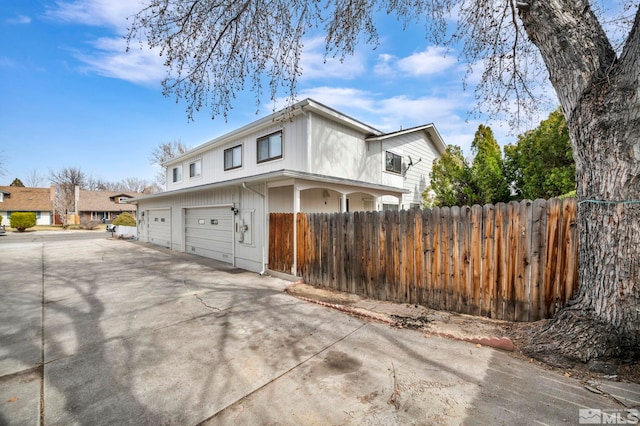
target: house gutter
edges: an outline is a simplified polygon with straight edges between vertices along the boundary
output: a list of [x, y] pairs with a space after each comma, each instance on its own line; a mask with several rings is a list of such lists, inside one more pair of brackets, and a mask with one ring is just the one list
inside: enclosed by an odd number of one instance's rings
[[[263, 228], [262, 258], [262, 270], [258, 273], [263, 276], [266, 272], [266, 267], [265, 246], [267, 239], [267, 213], [266, 198], [265, 194], [263, 194], [254, 189], [247, 186], [246, 182], [242, 182], [241, 185], [243, 189], [247, 190], [256, 194], [262, 198], [263, 202], [264, 221]], [[265, 186], [266, 189], [266, 183]]]

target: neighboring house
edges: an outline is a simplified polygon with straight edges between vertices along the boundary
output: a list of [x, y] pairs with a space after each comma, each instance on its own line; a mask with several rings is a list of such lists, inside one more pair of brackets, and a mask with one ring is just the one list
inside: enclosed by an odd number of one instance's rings
[[167, 179], [166, 192], [137, 198], [133, 202], [138, 205], [138, 235], [140, 240], [168, 247], [174, 250], [214, 258], [248, 270], [264, 272], [267, 268], [268, 226], [268, 213], [372, 211], [387, 209], [408, 209], [420, 206], [423, 191], [428, 185], [432, 162], [444, 152], [445, 145], [434, 125], [430, 124], [390, 133], [385, 133], [308, 98], [285, 110], [268, 116], [208, 142], [164, 163]]
[[9, 225], [10, 217], [13, 212], [32, 212], [36, 213], [36, 225], [51, 225], [53, 222], [53, 203], [55, 192], [55, 187], [45, 188], [22, 187], [6, 186], [0, 186], [0, 216], [2, 216], [2, 224]]
[[137, 193], [127, 193], [104, 191], [81, 190], [76, 186], [75, 193], [76, 213], [78, 214], [80, 223], [87, 221], [99, 221], [105, 223], [109, 223], [119, 215], [124, 212], [128, 212], [135, 216], [136, 212], [136, 205], [129, 203], [129, 199], [143, 194]]

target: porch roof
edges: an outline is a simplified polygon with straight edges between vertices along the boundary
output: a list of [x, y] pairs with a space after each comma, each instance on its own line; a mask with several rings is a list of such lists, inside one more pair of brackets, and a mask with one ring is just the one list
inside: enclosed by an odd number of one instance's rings
[[130, 199], [128, 203], [136, 204], [140, 201], [162, 198], [205, 190], [216, 189], [232, 186], [240, 186], [244, 183], [254, 183], [275, 182], [290, 179], [298, 179], [320, 183], [351, 186], [366, 190], [384, 193], [381, 195], [388, 195], [399, 196], [405, 193], [411, 193], [407, 189], [361, 181], [311, 173], [282, 169], [282, 170], [246, 177], [206, 184], [143, 196]]

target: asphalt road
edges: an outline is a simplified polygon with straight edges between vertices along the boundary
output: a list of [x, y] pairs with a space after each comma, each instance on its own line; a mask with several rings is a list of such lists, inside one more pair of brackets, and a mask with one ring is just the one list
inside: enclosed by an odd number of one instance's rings
[[620, 408], [612, 399], [590, 392], [578, 381], [493, 349], [391, 327], [296, 299], [283, 291], [289, 282], [228, 267], [207, 259], [93, 234], [93, 239], [60, 240], [54, 236], [32, 241], [1, 237], [0, 271], [0, 424], [5, 425], [196, 425], [283, 425], [366, 424], [375, 425], [418, 424], [486, 425], [513, 424], [578, 424], [580, 409]]

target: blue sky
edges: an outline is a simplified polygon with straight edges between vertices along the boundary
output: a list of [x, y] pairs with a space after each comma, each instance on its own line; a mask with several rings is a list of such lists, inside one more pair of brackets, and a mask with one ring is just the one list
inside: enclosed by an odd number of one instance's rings
[[[153, 179], [158, 167], [149, 164], [150, 153], [159, 143], [177, 140], [193, 147], [270, 113], [274, 104], [262, 98], [262, 106], [257, 116], [254, 94], [240, 94], [226, 122], [222, 117], [212, 120], [206, 110], [196, 114], [194, 122], [188, 122], [184, 104], [162, 96], [160, 82], [165, 73], [160, 56], [148, 50], [125, 52], [126, 17], [136, 12], [136, 0], [83, 0], [67, 1], [21, 0], [4, 2], [0, 12], [0, 97], [0, 149], [6, 173], [0, 180], [0, 184], [8, 185], [15, 177], [23, 179], [34, 169], [43, 177], [63, 167], [80, 167], [87, 175], [107, 181], [118, 181], [128, 177]], [[459, 145], [467, 152], [478, 124], [490, 124], [501, 146], [514, 140], [505, 123], [467, 118], [467, 112], [474, 106], [473, 83], [464, 92], [462, 82], [466, 65], [459, 62], [454, 52], [446, 56], [444, 50], [427, 44], [421, 22], [402, 32], [402, 24], [387, 17], [380, 25], [380, 45], [375, 49], [364, 44], [342, 63], [331, 59], [325, 62], [323, 39], [310, 37], [306, 40], [303, 58], [304, 73], [298, 86], [298, 99], [309, 97], [387, 132], [433, 122], [447, 143]]]

